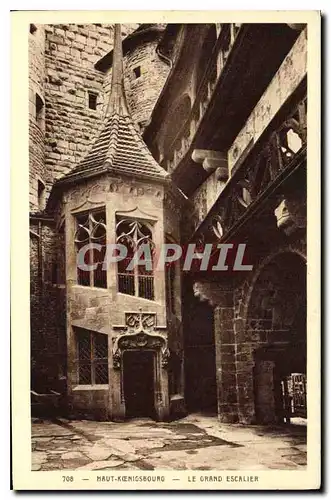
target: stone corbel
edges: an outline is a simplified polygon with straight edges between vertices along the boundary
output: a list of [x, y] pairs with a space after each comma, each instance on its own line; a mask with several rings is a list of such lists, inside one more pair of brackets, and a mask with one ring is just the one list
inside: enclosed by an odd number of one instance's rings
[[209, 174], [216, 171], [217, 179], [222, 182], [226, 182], [228, 178], [228, 168], [227, 153], [211, 150], [194, 149], [192, 153], [192, 160], [196, 163], [201, 164], [205, 171]]

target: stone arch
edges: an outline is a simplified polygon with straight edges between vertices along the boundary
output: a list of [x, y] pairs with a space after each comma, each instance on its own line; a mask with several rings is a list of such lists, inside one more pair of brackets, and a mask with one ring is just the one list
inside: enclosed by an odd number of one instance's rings
[[298, 249], [287, 247], [271, 254], [260, 264], [251, 281], [242, 287], [242, 296], [246, 296], [241, 305], [241, 327], [236, 331], [237, 343], [237, 355], [236, 364], [238, 393], [239, 417], [241, 421], [269, 423], [284, 421], [284, 401], [280, 392], [283, 378], [292, 373], [305, 373], [306, 369], [306, 260], [304, 254]]
[[113, 416], [120, 420], [125, 418], [126, 414], [126, 409], [124, 379], [127, 373], [128, 365], [125, 368], [124, 357], [128, 352], [135, 353], [142, 353], [151, 355], [153, 359], [153, 373], [152, 378], [155, 419], [160, 420], [168, 419], [169, 411], [168, 376], [168, 366], [170, 354], [168, 346], [168, 336], [166, 326], [158, 326], [156, 322], [156, 313], [147, 313], [139, 309], [139, 312], [125, 312], [125, 325], [113, 325], [112, 366], [111, 370], [113, 375], [110, 378], [112, 386], [112, 410]]
[[296, 255], [300, 258], [305, 265], [307, 261], [305, 252], [301, 249], [289, 246], [278, 250], [268, 255], [260, 264], [257, 268], [252, 279], [249, 283], [246, 283], [246, 292], [245, 296], [246, 296], [244, 307], [245, 307], [245, 319], [247, 319], [247, 312], [252, 296], [255, 287], [259, 277], [263, 271], [263, 270], [270, 262], [284, 254], [291, 253]]

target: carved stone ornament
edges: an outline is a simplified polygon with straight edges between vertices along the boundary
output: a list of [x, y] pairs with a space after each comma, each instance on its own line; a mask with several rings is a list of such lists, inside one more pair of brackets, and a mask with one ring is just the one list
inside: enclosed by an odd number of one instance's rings
[[105, 197], [108, 190], [108, 185], [105, 179], [99, 179], [98, 184], [86, 184], [81, 186], [74, 189], [68, 193], [68, 200], [71, 204], [72, 210], [81, 210], [87, 207], [92, 207], [101, 203], [104, 203]]
[[113, 369], [120, 369], [121, 365], [122, 351], [126, 349], [132, 349], [143, 348], [161, 350], [161, 363], [163, 368], [167, 368], [169, 357], [169, 352], [166, 337], [157, 331], [160, 330], [165, 330], [167, 327], [158, 327], [156, 324], [156, 313], [144, 313], [140, 310], [139, 312], [131, 312], [125, 314], [125, 326], [113, 326], [114, 329], [119, 329], [121, 333], [115, 340], [113, 348]]

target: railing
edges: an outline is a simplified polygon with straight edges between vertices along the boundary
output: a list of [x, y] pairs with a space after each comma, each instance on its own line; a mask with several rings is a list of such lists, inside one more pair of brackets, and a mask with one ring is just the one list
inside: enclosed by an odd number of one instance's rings
[[241, 165], [234, 167], [232, 176], [225, 186], [220, 196], [203, 222], [199, 225], [198, 218], [194, 232], [203, 234], [207, 225], [220, 240], [238, 224], [246, 214], [259, 204], [260, 200], [284, 178], [293, 169], [300, 163], [300, 159], [304, 156], [306, 148], [307, 127], [306, 123], [307, 107], [306, 97], [296, 105], [294, 109], [288, 116], [281, 126], [261, 140], [247, 156]]
[[166, 153], [166, 158], [162, 163], [164, 167], [168, 172], [172, 172], [188, 151], [204, 115], [213, 96], [216, 85], [219, 77], [222, 72], [240, 29], [241, 24], [237, 23], [225, 24], [220, 25], [218, 37], [211, 55], [210, 60], [197, 91], [195, 99], [189, 116], [174, 139]]

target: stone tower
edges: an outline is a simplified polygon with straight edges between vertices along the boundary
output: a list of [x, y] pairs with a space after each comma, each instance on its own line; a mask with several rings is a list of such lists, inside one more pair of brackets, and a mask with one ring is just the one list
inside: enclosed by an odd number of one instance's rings
[[30, 135], [29, 152], [30, 197], [30, 210], [34, 212], [39, 212], [45, 209], [45, 186], [46, 182], [45, 169], [45, 70], [45, 30], [43, 25], [38, 25], [30, 24], [29, 41], [29, 131]]
[[[158, 49], [158, 45], [163, 35], [166, 25], [162, 24], [143, 24], [125, 38], [123, 42], [124, 74], [124, 81], [125, 89], [129, 110], [133, 121], [139, 125], [141, 131], [143, 131], [150, 118], [155, 104], [163, 87], [170, 70], [170, 62], [159, 53]], [[95, 67], [99, 70], [105, 72], [104, 86], [105, 102], [110, 93], [113, 55], [113, 51], [111, 51], [98, 61]]]
[[[182, 196], [172, 184], [166, 171], [157, 164], [142, 139], [137, 125], [130, 115], [125, 92], [121, 35], [120, 25], [116, 25], [112, 66], [112, 82], [104, 120], [97, 137], [87, 154], [77, 165], [55, 182], [48, 205], [55, 218], [55, 232], [64, 235], [65, 253], [65, 271], [68, 404], [72, 415], [84, 414], [100, 418], [122, 419], [129, 415], [138, 416], [145, 412], [158, 420], [163, 420], [184, 408], [181, 329], [180, 270], [178, 264], [171, 270], [156, 267], [156, 257], [165, 241], [179, 242], [179, 218]], [[128, 266], [142, 242], [150, 248], [150, 267]], [[127, 249], [126, 259], [117, 262], [108, 256], [108, 245], [115, 242]]]

